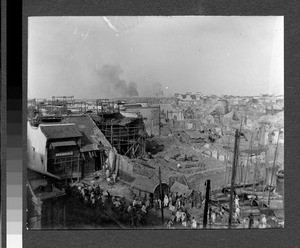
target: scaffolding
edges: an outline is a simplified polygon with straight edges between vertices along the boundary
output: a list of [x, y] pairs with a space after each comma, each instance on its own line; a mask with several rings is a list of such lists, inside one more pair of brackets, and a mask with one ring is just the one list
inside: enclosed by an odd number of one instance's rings
[[119, 113], [120, 111], [120, 101], [112, 101], [108, 99], [98, 99], [97, 98], [96, 103], [97, 114], [103, 117], [104, 114], [111, 113]]
[[87, 112], [87, 105], [86, 101], [77, 101], [79, 100], [72, 102], [71, 103], [67, 103], [67, 110], [72, 112], [72, 110], [78, 110], [80, 114], [85, 113]]
[[100, 123], [98, 126], [107, 139], [108, 139], [112, 146], [116, 148], [119, 154], [134, 158], [138, 157], [139, 155], [143, 155], [145, 150], [145, 128], [143, 122], [139, 123], [133, 122], [123, 126], [115, 124]]
[[74, 104], [75, 102], [74, 96], [52, 96], [52, 105], [55, 106], [64, 106], [68, 104]]
[[75, 101], [74, 96], [52, 96], [52, 100], [51, 105], [52, 103], [51, 113], [54, 113], [54, 109], [59, 107], [60, 111], [55, 114], [58, 115], [62, 116], [63, 114], [67, 114], [67, 112], [68, 106], [73, 105], [74, 105]]

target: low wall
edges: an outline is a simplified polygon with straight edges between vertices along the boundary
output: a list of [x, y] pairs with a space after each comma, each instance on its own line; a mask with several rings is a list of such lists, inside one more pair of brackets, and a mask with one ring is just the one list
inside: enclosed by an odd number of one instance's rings
[[119, 155], [120, 157], [119, 167], [118, 167], [121, 174], [123, 172], [128, 174], [132, 174], [133, 172], [133, 163], [125, 156]]

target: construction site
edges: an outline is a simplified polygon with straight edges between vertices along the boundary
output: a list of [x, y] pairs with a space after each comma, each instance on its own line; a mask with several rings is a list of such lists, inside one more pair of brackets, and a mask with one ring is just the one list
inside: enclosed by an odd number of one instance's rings
[[102, 229], [130, 229], [134, 228], [155, 229], [283, 228], [284, 224], [284, 151], [283, 96], [270, 96], [246, 97], [224, 96], [205, 96], [198, 94], [185, 93], [168, 98], [92, 99], [76, 99], [72, 96], [54, 97], [50, 100], [44, 99], [33, 99], [28, 101], [28, 149], [27, 190], [28, 228], [33, 229]]

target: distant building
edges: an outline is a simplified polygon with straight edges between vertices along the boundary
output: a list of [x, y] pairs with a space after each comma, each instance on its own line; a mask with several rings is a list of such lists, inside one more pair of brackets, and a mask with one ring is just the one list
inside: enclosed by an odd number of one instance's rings
[[224, 115], [228, 113], [229, 111], [228, 105], [228, 101], [224, 99], [219, 99], [216, 104], [215, 106], [215, 110], [210, 114], [219, 115]]
[[184, 120], [184, 116], [183, 111], [175, 109], [171, 104], [160, 104], [160, 109], [163, 115], [164, 115], [166, 120], [170, 120], [172, 119], [176, 121], [180, 121]]
[[145, 107], [141, 104], [132, 104], [128, 105], [124, 105], [124, 109], [125, 108], [121, 113], [126, 117], [138, 117], [139, 115], [142, 116], [143, 120], [146, 125], [159, 125], [159, 106], [147, 106]]
[[177, 103], [179, 101], [187, 102], [191, 102], [200, 101], [203, 96], [204, 95], [200, 92], [193, 93], [191, 92], [186, 92], [185, 94], [175, 93], [174, 98], [175, 96], [175, 102], [177, 99]]

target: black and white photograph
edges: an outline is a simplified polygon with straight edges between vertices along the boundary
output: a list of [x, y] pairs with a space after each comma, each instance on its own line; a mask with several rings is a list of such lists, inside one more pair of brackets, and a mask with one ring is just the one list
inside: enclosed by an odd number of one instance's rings
[[284, 16], [40, 16], [28, 18], [27, 127], [26, 196], [26, 226], [28, 230], [123, 229], [253, 229], [284, 228]]

